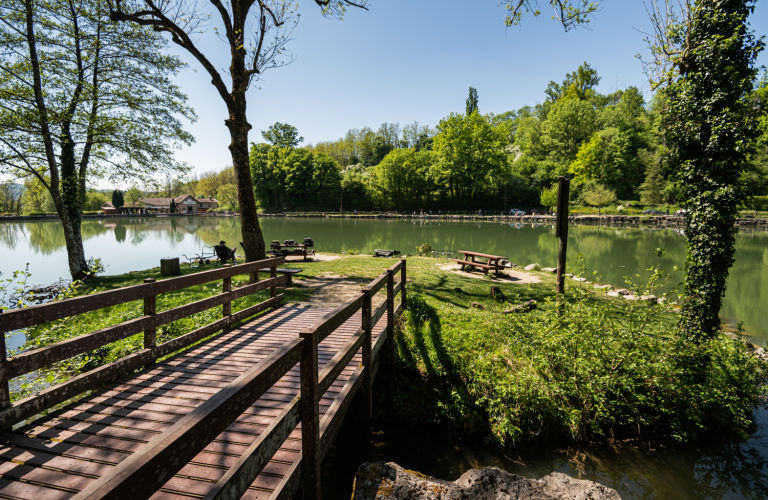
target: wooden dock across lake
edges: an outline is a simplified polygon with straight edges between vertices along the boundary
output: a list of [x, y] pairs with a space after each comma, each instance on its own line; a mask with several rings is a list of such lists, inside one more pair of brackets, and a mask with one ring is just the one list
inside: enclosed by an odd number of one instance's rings
[[[107, 499], [289, 499], [303, 485], [305, 498], [319, 498], [319, 467], [356, 394], [356, 412], [370, 419], [371, 385], [383, 354], [391, 356], [392, 324], [404, 301], [405, 262], [401, 260], [351, 300], [334, 309], [295, 305], [276, 308], [171, 356], [158, 364], [148, 363], [136, 373], [95, 388], [95, 392], [14, 430], [7, 429], [14, 418], [45, 405], [52, 406], [72, 392], [54, 387], [48, 390], [49, 400], [41, 403], [31, 398], [46, 398], [44, 393], [7, 405], [0, 418], [7, 430], [0, 437], [0, 498], [32, 500]], [[232, 273], [280, 265], [280, 258], [214, 271], [208, 275], [231, 280]], [[18, 373], [17, 364], [35, 368], [34, 360], [14, 358], [2, 361], [3, 375]], [[274, 287], [280, 279], [274, 275], [260, 287], [272, 286], [270, 306], [279, 301]], [[386, 288], [387, 299], [374, 310], [371, 297]], [[57, 356], [55, 351], [32, 354], [49, 361]], [[169, 347], [149, 345], [159, 358]], [[14, 323], [3, 313], [0, 324], [7, 328]], [[395, 292], [403, 292], [399, 307], [394, 306]], [[92, 348], [92, 344], [82, 344], [81, 349]], [[199, 334], [187, 338], [195, 342]]]

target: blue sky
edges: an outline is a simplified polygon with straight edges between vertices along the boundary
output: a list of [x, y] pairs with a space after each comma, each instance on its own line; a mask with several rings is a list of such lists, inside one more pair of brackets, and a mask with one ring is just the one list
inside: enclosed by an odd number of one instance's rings
[[[521, 26], [504, 28], [504, 11], [495, 0], [371, 0], [370, 11], [351, 9], [343, 21], [323, 18], [312, 1], [301, 1], [301, 18], [289, 47], [297, 59], [289, 66], [268, 71], [248, 92], [248, 118], [253, 127], [249, 140], [261, 142], [261, 131], [278, 120], [296, 126], [306, 142], [337, 139], [349, 129], [369, 126], [375, 130], [382, 122], [419, 123], [434, 126], [449, 113], [463, 111], [470, 85], [478, 89], [480, 111], [499, 113], [542, 102], [548, 81], [559, 81], [586, 60], [603, 77], [598, 90], [605, 93], [632, 85], [638, 86], [650, 97], [648, 83], [636, 55], [648, 53], [643, 34], [636, 30], [650, 31], [650, 25], [642, 0], [606, 0], [587, 29], [581, 28], [565, 33], [541, 0], [543, 16], [525, 18]], [[231, 165], [225, 107], [202, 67], [172, 43], [170, 49], [191, 65], [176, 78], [200, 118], [188, 127], [198, 142], [177, 152], [177, 158], [193, 166], [198, 173]], [[198, 36], [199, 47], [223, 72], [229, 65], [227, 46], [210, 32]], [[768, 7], [759, 2], [751, 23], [758, 36], [768, 32]], [[768, 66], [768, 55], [763, 52], [758, 63]]]

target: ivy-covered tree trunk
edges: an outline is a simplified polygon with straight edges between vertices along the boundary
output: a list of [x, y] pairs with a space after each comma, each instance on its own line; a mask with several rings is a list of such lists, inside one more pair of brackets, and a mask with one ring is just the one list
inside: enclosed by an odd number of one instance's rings
[[735, 221], [740, 203], [743, 199], [740, 180], [755, 133], [752, 104], [750, 97], [756, 72], [753, 61], [764, 45], [747, 29], [747, 18], [754, 8], [753, 0], [700, 0], [695, 4], [687, 42], [677, 64], [681, 75], [667, 87], [668, 109], [663, 119], [671, 160], [678, 168], [684, 203], [688, 211], [686, 222], [687, 249], [685, 295], [680, 322], [682, 329], [695, 341], [714, 336], [721, 326], [719, 316], [730, 268], [734, 262], [735, 244]]
[[[90, 270], [85, 255], [81, 232], [82, 214], [85, 184], [84, 180], [80, 180], [76, 163], [74, 142], [71, 133], [71, 123], [65, 120], [62, 125], [61, 135], [62, 139], [60, 158], [60, 189], [52, 193], [58, 213], [63, 225], [65, 241], [67, 250], [70, 273], [74, 280], [82, 280], [88, 277]], [[78, 97], [74, 97], [73, 102], [77, 102]]]

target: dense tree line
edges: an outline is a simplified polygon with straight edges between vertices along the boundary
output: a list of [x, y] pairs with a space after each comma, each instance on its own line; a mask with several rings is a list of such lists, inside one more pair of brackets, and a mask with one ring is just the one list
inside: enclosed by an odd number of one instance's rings
[[[480, 114], [477, 90], [471, 87], [464, 114], [451, 113], [434, 128], [418, 124], [383, 123], [376, 131], [369, 127], [349, 130], [344, 137], [299, 148], [298, 131], [289, 125], [278, 123], [262, 134], [274, 144], [252, 145], [251, 167], [256, 197], [262, 207], [298, 207], [407, 210], [430, 209], [496, 209], [545, 205], [551, 197], [549, 189], [560, 174], [572, 178], [571, 202], [580, 205], [606, 206], [620, 201], [636, 201], [648, 206], [682, 203], [674, 163], [667, 160], [661, 123], [667, 104], [661, 91], [648, 103], [638, 88], [630, 87], [606, 94], [597, 91], [601, 76], [586, 62], [559, 82], [550, 81], [541, 103], [498, 114]], [[768, 195], [768, 119], [760, 118], [763, 135], [742, 180], [751, 195]], [[768, 104], [767, 79], [763, 77], [754, 93]], [[294, 142], [279, 142], [277, 130], [289, 131]], [[337, 164], [337, 174], [330, 168], [329, 159]], [[745, 196], [745, 206], [755, 205]]]
[[[594, 183], [604, 184], [625, 199], [639, 198], [646, 168], [658, 163], [655, 106], [646, 104], [641, 93], [633, 87], [605, 96], [594, 90], [601, 79], [586, 62], [559, 84], [552, 81], [545, 91], [546, 99], [542, 104], [500, 114], [480, 114], [477, 90], [471, 87], [464, 114], [453, 113], [443, 119], [434, 129], [417, 122], [401, 127], [399, 123], [384, 123], [374, 132], [372, 128], [352, 129], [342, 138], [303, 147], [320, 159], [316, 163], [326, 169], [328, 157], [338, 164], [339, 178], [329, 182], [302, 185], [302, 191], [291, 190], [291, 177], [310, 178], [309, 174], [292, 172], [295, 168], [304, 169], [310, 161], [297, 162], [299, 143], [284, 146], [254, 145], [251, 150], [251, 167], [257, 199], [262, 206], [311, 206], [338, 207], [346, 197], [348, 208], [415, 210], [421, 208], [436, 209], [499, 208], [517, 206], [538, 206], [542, 189], [549, 187], [559, 174], [576, 176], [575, 197]], [[319, 172], [312, 177], [325, 178], [328, 174]]]

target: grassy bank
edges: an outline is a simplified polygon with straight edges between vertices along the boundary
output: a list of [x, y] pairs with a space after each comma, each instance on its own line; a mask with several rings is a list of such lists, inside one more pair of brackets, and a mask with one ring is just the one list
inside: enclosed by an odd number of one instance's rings
[[[409, 303], [397, 339], [397, 360], [392, 373], [377, 380], [377, 406], [383, 416], [407, 422], [422, 421], [444, 426], [450, 433], [486, 436], [500, 443], [567, 439], [574, 440], [666, 435], [691, 441], [716, 430], [743, 436], [749, 428], [751, 412], [767, 372], [739, 343], [722, 336], [701, 346], [686, 341], [675, 331], [675, 314], [665, 305], [647, 301], [627, 301], [610, 297], [586, 283], [569, 280], [568, 300], [558, 304], [554, 297], [554, 275], [533, 272], [517, 280], [471, 277], [443, 269], [445, 260], [422, 257], [408, 257]], [[345, 277], [351, 294], [382, 272], [393, 261], [360, 256], [341, 256], [337, 260], [288, 263], [284, 266], [304, 269], [294, 280], [295, 286], [285, 291], [287, 301], [315, 301], [332, 305], [319, 281], [333, 282]], [[29, 332], [28, 348], [40, 347], [141, 316], [141, 300], [46, 325]], [[56, 365], [35, 384], [21, 388], [15, 398], [46, 381], [61, 380], [139, 350], [143, 341], [140, 334]], [[141, 283], [146, 278], [162, 279], [157, 268], [118, 276], [95, 278], [76, 293], [89, 293]], [[221, 290], [221, 283], [212, 283], [158, 296], [158, 312], [201, 299]], [[183, 334], [220, 318], [219, 307], [158, 328], [158, 343]], [[233, 312], [267, 299], [267, 291], [233, 302]], [[504, 309], [534, 299], [539, 307], [530, 313], [504, 314]], [[490, 286], [498, 286], [509, 301], [501, 303], [491, 299]], [[658, 270], [650, 289], [664, 281], [664, 275]], [[247, 275], [233, 277], [233, 286], [247, 282]], [[202, 271], [182, 265], [183, 274]], [[637, 293], [646, 293], [646, 284]]]

